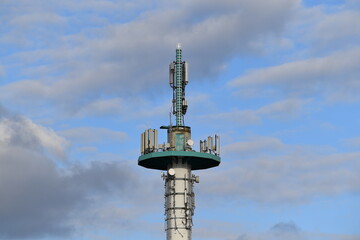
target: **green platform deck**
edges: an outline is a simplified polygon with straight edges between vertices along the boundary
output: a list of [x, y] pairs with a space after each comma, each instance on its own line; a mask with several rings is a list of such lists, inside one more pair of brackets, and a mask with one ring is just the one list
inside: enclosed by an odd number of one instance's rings
[[209, 153], [196, 152], [190, 151], [166, 151], [164, 152], [154, 152], [142, 155], [138, 159], [138, 165], [148, 168], [153, 169], [163, 170], [167, 170], [168, 165], [176, 158], [181, 158], [188, 162], [191, 166], [191, 170], [198, 170], [210, 168], [218, 166], [220, 163], [220, 157]]

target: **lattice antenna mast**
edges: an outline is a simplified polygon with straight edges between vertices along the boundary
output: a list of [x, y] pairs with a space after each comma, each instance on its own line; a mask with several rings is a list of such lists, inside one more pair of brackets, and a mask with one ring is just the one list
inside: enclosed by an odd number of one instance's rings
[[182, 53], [181, 44], [178, 42], [176, 50], [176, 61], [171, 62], [169, 69], [169, 77], [170, 77], [169, 81], [170, 85], [173, 89], [173, 113], [176, 117], [176, 126], [184, 126], [184, 116], [186, 113], [188, 105], [185, 99], [185, 87], [188, 82], [188, 64], [184, 61], [182, 61]]

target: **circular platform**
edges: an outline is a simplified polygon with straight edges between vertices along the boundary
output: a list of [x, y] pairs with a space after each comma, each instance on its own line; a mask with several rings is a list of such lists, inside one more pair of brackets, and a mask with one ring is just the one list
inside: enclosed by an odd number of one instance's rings
[[138, 165], [148, 168], [153, 169], [163, 170], [167, 170], [168, 165], [176, 158], [181, 158], [188, 162], [191, 166], [191, 170], [198, 170], [210, 168], [215, 167], [219, 165], [221, 161], [220, 157], [209, 153], [196, 152], [188, 151], [167, 151], [163, 152], [154, 152], [142, 155], [138, 159]]

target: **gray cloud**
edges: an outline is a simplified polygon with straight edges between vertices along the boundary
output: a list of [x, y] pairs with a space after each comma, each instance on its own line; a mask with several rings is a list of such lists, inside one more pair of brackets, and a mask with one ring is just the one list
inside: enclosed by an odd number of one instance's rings
[[[223, 147], [223, 158], [228, 159], [222, 163], [222, 168], [212, 173], [202, 172], [203, 184], [199, 187], [202, 196], [210, 195], [216, 202], [216, 196], [228, 196], [235, 200], [249, 199], [268, 204], [278, 203], [295, 204], [306, 202], [318, 196], [332, 196], [350, 192], [359, 192], [360, 188], [358, 172], [360, 167], [358, 160], [360, 156], [360, 152], [328, 154], [315, 149], [304, 146], [289, 145], [285, 144], [278, 140], [269, 138], [259, 138], [246, 142], [246, 141]], [[245, 151], [252, 151], [250, 157]]]
[[358, 148], [360, 147], [360, 137], [355, 137], [357, 138], [351, 138], [342, 140], [341, 142], [351, 147]]
[[232, 81], [229, 85], [235, 87], [251, 86], [255, 85], [265, 87], [270, 85], [275, 86], [286, 95], [293, 94], [297, 95], [314, 96], [314, 94], [320, 94], [324, 97], [330, 99], [338, 99], [343, 100], [349, 98], [357, 99], [358, 95], [359, 85], [357, 80], [360, 74], [358, 68], [360, 56], [360, 49], [356, 48], [349, 51], [343, 51], [324, 57], [304, 60], [290, 63], [286, 63], [281, 65], [253, 71]]
[[4, 76], [5, 72], [4, 73], [4, 69], [2, 65], [0, 65], [0, 79]]
[[353, 31], [353, 29], [360, 29], [360, 18], [358, 9], [351, 9], [353, 10], [338, 11], [338, 12], [326, 15], [319, 21], [315, 23], [313, 28], [306, 35], [307, 41], [311, 42], [315, 51], [326, 50], [330, 48], [337, 49], [348, 49], [354, 46], [358, 46], [360, 39], [360, 31]]
[[218, 122], [226, 122], [235, 123], [236, 125], [237, 126], [258, 124], [262, 122], [261, 121], [260, 117], [254, 112], [256, 111], [248, 110], [234, 110], [230, 112], [226, 112], [214, 114], [201, 115], [203, 116], [199, 117], [203, 120], [207, 119], [208, 120], [212, 120], [211, 122], [216, 124]]
[[304, 240], [309, 239], [306, 235], [300, 231], [299, 227], [292, 222], [282, 222], [275, 224], [268, 232], [256, 235], [253, 237], [251, 233], [250, 236], [245, 235], [239, 236], [238, 240], [267, 239], [274, 240]]
[[[225, 123], [231, 123], [233, 127], [248, 125], [254, 125], [261, 124], [263, 118], [273, 118], [281, 120], [287, 120], [299, 116], [303, 113], [303, 109], [312, 101], [309, 99], [292, 98], [288, 98], [265, 105], [256, 109], [241, 109], [243, 110], [236, 109], [226, 112], [213, 113], [209, 114], [204, 114], [197, 117], [197, 120], [202, 122], [202, 124], [207, 123], [211, 120], [213, 120], [210, 122], [216, 125], [220, 122]], [[215, 109], [213, 112], [217, 112]]]
[[132, 192], [129, 188], [132, 188], [136, 182], [134, 174], [128, 166], [117, 163], [94, 163], [87, 167], [78, 167], [70, 169], [65, 174], [58, 170], [54, 163], [42, 155], [31, 150], [17, 147], [13, 147], [0, 151], [0, 163], [1, 167], [0, 174], [0, 189], [2, 196], [0, 199], [0, 238], [5, 239], [39, 238], [47, 236], [68, 236], [76, 232], [73, 224], [74, 218], [80, 220], [77, 216], [92, 207], [93, 199], [96, 194], [109, 194], [115, 191], [124, 198]]
[[271, 228], [271, 232], [272, 231], [276, 233], [282, 234], [283, 233], [298, 233], [300, 231], [299, 227], [298, 227], [292, 222], [280, 222], [276, 224]]
[[115, 131], [108, 129], [104, 128], [86, 127], [78, 127], [80, 128], [75, 128], [64, 130], [59, 132], [59, 134], [77, 143], [92, 143], [109, 141], [123, 141], [127, 138], [127, 134], [123, 132], [119, 131]]
[[225, 153], [229, 153], [230, 152], [238, 154], [242, 156], [247, 156], [250, 154], [256, 154], [260, 152], [262, 153], [269, 150], [273, 152], [274, 151], [281, 150], [285, 145], [279, 139], [270, 137], [261, 137], [257, 136], [259, 137], [252, 137], [251, 139], [247, 139], [247, 141], [238, 142], [225, 146], [222, 151]]
[[269, 116], [275, 118], [290, 118], [299, 115], [302, 111], [302, 107], [303, 109], [304, 105], [310, 102], [310, 100], [301, 99], [293, 98], [288, 98], [290, 99], [286, 99], [278, 101], [262, 107], [255, 111], [259, 115], [265, 116]]
[[76, 114], [78, 116], [101, 116], [114, 115], [118, 115], [127, 111], [129, 111], [130, 107], [128, 103], [129, 102], [124, 99], [117, 97], [109, 99], [96, 99], [83, 106]]
[[[254, 92], [263, 96], [270, 97], [279, 96], [279, 94], [292, 97], [297, 96], [311, 97], [315, 96], [331, 102], [346, 101], [359, 101], [358, 92], [360, 88], [357, 80], [360, 75], [358, 67], [360, 52], [358, 43], [360, 38], [359, 31], [352, 31], [357, 28], [359, 15], [358, 9], [351, 6], [350, 0], [346, 3], [333, 7], [331, 11], [325, 7], [314, 7], [302, 9], [296, 12], [296, 16], [285, 34], [289, 40], [293, 42], [295, 53], [290, 49], [282, 61], [284, 63], [260, 69], [253, 69], [233, 80], [228, 85], [235, 88], [239, 96], [255, 97]], [[352, 10], [343, 10], [347, 7]], [[303, 29], [307, 29], [306, 33]]]
[[200, 219], [195, 222], [196, 226], [193, 230], [194, 239], [234, 239], [239, 231], [239, 224], [233, 222], [227, 221], [224, 219], [220, 219], [198, 218]]
[[36, 124], [29, 119], [25, 117], [11, 113], [0, 105], [0, 143], [4, 148], [14, 146], [18, 146], [29, 149], [40, 150], [44, 150], [57, 157], [64, 157], [67, 145], [67, 141], [63, 138], [57, 135], [53, 130]]
[[66, 179], [59, 176], [54, 165], [51, 161], [40, 154], [23, 148], [13, 147], [0, 151], [1, 177], [0, 189], [2, 193], [0, 200], [0, 237], [4, 239], [37, 237], [42, 237], [48, 235], [54, 235], [67, 236], [73, 230], [71, 226], [65, 223], [68, 218], [71, 211], [84, 199], [84, 195], [76, 189], [66, 183]]
[[[166, 73], [166, 69], [157, 67], [167, 63], [174, 57], [171, 53], [178, 41], [183, 42], [185, 47], [184, 58], [192, 64], [192, 74], [194, 78], [214, 76], [223, 69], [226, 62], [237, 54], [252, 51], [260, 51], [262, 46], [254, 45], [254, 41], [260, 41], [268, 35], [275, 35], [281, 32], [286, 22], [298, 5], [299, 1], [278, 0], [270, 2], [247, 1], [205, 2], [201, 1], [180, 3], [171, 6], [166, 4], [158, 10], [148, 11], [135, 21], [103, 26], [94, 32], [99, 37], [91, 38], [86, 36], [87, 33], [79, 33], [63, 39], [56, 45], [56, 49], [47, 48], [11, 57], [15, 60], [25, 58], [32, 59], [28, 67], [37, 69], [36, 80], [21, 81], [3, 86], [0, 91], [4, 98], [10, 99], [17, 95], [30, 96], [34, 98], [49, 99], [67, 108], [76, 108], [99, 97], [103, 94], [114, 95], [134, 94], [145, 89], [150, 92], [161, 82]], [[39, 59], [47, 59], [46, 72], [50, 67], [53, 74], [45, 74], [50, 77], [44, 78], [38, 63]], [[59, 76], [55, 75], [60, 70], [64, 71], [65, 75]]]
[[[208, 227], [202, 231], [196, 230], [195, 232], [198, 238], [205, 239], [211, 239], [246, 240], [297, 240], [318, 239], [319, 234], [313, 234], [302, 231], [295, 223], [291, 222], [280, 222], [273, 225], [269, 230], [265, 231], [253, 231], [250, 229], [245, 230], [241, 224], [236, 224], [228, 222], [203, 220], [204, 221], [200, 224], [204, 224]], [[244, 232], [240, 234], [234, 234], [234, 232]], [[335, 236], [330, 234], [326, 237], [333, 237]], [[334, 238], [339, 240], [342, 238]]]
[[[36, 124], [24, 117], [14, 114], [0, 106], [0, 190], [1, 194], [0, 201], [0, 239], [14, 239], [33, 238], [37, 239], [49, 236], [57, 236], [66, 237], [76, 232], [78, 226], [85, 220], [81, 218], [90, 209], [100, 196], [107, 195], [100, 203], [108, 204], [109, 199], [116, 195], [116, 199], [120, 202], [139, 195], [141, 190], [138, 186], [138, 176], [130, 166], [123, 162], [93, 162], [86, 165], [65, 165], [60, 168], [52, 158], [51, 151], [46, 153], [45, 149], [61, 148], [64, 140], [50, 129]], [[124, 136], [120, 133], [112, 133], [102, 130], [107, 134], [114, 134], [115, 139]], [[119, 216], [128, 221], [130, 217]], [[101, 208], [102, 204], [95, 205]]]
[[280, 222], [275, 224], [268, 231], [257, 233], [253, 233], [251, 232], [242, 234], [235, 239], [238, 240], [355, 240], [359, 238], [359, 235], [333, 234], [326, 233], [308, 232], [302, 231], [295, 223], [291, 222]]
[[267, 230], [263, 231], [255, 231], [250, 228], [246, 229], [242, 224], [225, 221], [201, 219], [194, 231], [194, 237], [201, 239], [212, 239], [243, 240], [357, 240], [360, 235], [352, 234], [337, 234], [331, 233], [309, 232], [302, 230], [300, 226], [292, 221], [283, 221], [275, 223]]

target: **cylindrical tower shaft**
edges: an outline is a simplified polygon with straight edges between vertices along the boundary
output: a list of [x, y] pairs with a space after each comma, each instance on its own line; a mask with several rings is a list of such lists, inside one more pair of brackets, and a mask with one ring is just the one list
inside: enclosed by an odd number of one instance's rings
[[176, 158], [169, 167], [167, 176], [165, 180], [165, 197], [166, 205], [165, 209], [166, 217], [166, 224], [167, 240], [191, 240], [192, 226], [192, 217], [194, 213], [194, 196], [193, 189], [194, 179], [191, 174], [191, 167], [185, 162], [183, 162], [181, 158]]
[[[165, 206], [166, 224], [167, 240], [191, 240], [192, 222], [192, 217], [194, 213], [195, 204], [193, 186], [196, 179], [191, 173], [192, 166], [187, 159], [180, 156], [174, 156], [168, 164], [167, 169], [167, 174], [165, 178]], [[172, 145], [171, 147], [176, 151], [186, 151], [186, 141], [191, 138], [191, 132], [190, 127], [180, 126], [182, 127], [173, 127], [168, 129], [168, 140]]]
[[182, 67], [182, 54], [181, 45], [179, 44], [177, 45], [176, 54], [176, 126], [183, 126], [183, 114], [182, 110], [183, 100], [183, 79], [182, 72], [183, 74]]

